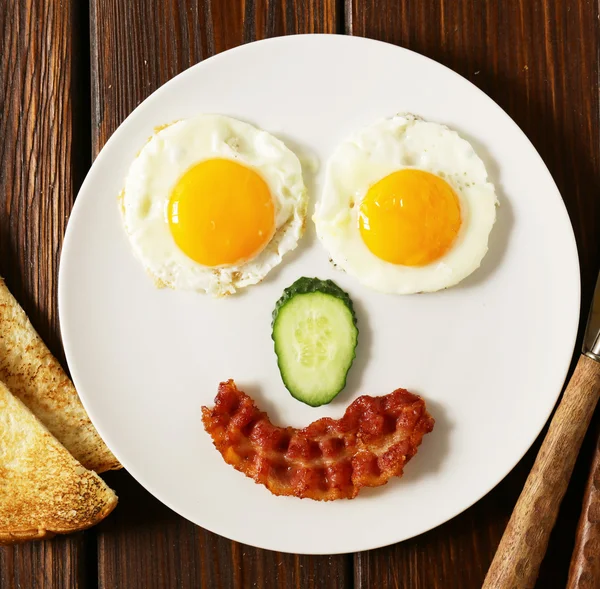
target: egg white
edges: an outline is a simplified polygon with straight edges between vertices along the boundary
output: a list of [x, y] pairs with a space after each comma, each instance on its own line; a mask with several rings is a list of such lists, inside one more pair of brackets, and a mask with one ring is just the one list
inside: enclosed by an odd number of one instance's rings
[[[304, 230], [307, 205], [307, 192], [303, 181], [301, 165], [296, 155], [274, 136], [247, 123], [222, 115], [200, 115], [165, 127], [152, 136], [132, 164], [127, 175], [121, 201], [124, 224], [135, 254], [158, 285], [175, 289], [194, 290], [220, 296], [233, 293], [238, 289], [260, 282], [272, 268], [279, 264], [285, 254], [295, 248]], [[275, 233], [271, 240], [255, 258], [239, 264], [219, 267], [203, 266], [190, 258], [177, 246], [170, 230], [166, 214], [171, 191], [179, 179], [189, 168], [202, 161], [213, 158], [230, 159], [254, 169], [267, 183], [273, 198], [275, 209]]]
[[[319, 239], [327, 250], [333, 263], [353, 276], [364, 285], [382, 292], [401, 294], [435, 291], [455, 285], [478, 268], [488, 249], [488, 237], [495, 221], [497, 200], [493, 184], [489, 182], [485, 166], [469, 143], [448, 127], [420, 119], [412, 115], [399, 115], [380, 121], [357, 132], [346, 141], [338, 146], [328, 162], [324, 187], [313, 217]], [[360, 204], [371, 186], [391, 173], [405, 168], [414, 168], [435, 174], [447, 181], [454, 190], [460, 203], [462, 223], [458, 235], [450, 248], [442, 257], [425, 266], [403, 266], [384, 261], [371, 252], [362, 239], [359, 227]]]

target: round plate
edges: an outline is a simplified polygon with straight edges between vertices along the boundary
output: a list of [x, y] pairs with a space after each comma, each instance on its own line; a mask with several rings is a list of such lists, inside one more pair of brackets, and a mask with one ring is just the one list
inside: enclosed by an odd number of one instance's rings
[[[179, 75], [143, 102], [114, 133], [93, 165], [75, 203], [64, 242], [59, 279], [59, 302], [63, 341], [74, 382], [95, 426], [123, 465], [150, 492], [181, 515], [214, 532], [243, 543], [273, 550], [312, 554], [360, 551], [411, 538], [457, 515], [493, 488], [514, 466], [537, 437], [557, 399], [571, 359], [579, 316], [579, 269], [575, 241], [565, 206], [543, 161], [520, 129], [490, 98], [452, 71], [418, 54], [383, 43], [344, 36], [292, 36], [249, 44], [208, 59]], [[409, 112], [450, 126], [471, 142], [484, 161], [499, 196], [498, 217], [482, 267], [458, 286], [431, 295], [393, 296], [370, 291], [330, 265], [326, 251], [317, 243], [312, 222], [300, 245], [263, 283], [220, 301], [200, 294], [157, 289], [131, 251], [116, 201], [130, 163], [156, 126], [203, 112], [224, 114], [248, 121], [282, 138], [303, 160], [319, 158], [319, 171], [305, 173], [312, 200], [318, 196], [325, 162], [336, 145], [356, 129], [398, 112]], [[201, 405], [212, 403], [219, 382], [233, 377], [279, 425], [303, 426], [322, 416], [340, 417], [349, 403], [363, 392], [380, 396], [402, 386], [423, 396], [437, 424], [401, 478], [376, 489], [363, 490], [357, 499], [323, 503], [275, 496], [225, 463], [201, 426]], [[271, 311], [284, 288], [303, 275], [331, 278], [351, 294], [357, 309], [360, 332], [358, 354], [345, 390], [329, 405], [314, 409], [294, 400], [284, 388], [277, 368], [270, 333]]]

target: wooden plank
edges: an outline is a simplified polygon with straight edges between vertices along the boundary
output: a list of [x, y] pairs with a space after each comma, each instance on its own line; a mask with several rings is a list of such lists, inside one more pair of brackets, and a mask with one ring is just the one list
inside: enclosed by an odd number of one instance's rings
[[[345, 20], [348, 33], [382, 39], [423, 53], [451, 67], [485, 91], [505, 109], [522, 128], [542, 155], [562, 193], [574, 226], [580, 253], [583, 288], [582, 309], [587, 309], [598, 269], [597, 235], [600, 228], [600, 175], [598, 79], [597, 49], [600, 41], [596, 1], [572, 2], [568, 0], [437, 0], [425, 2], [409, 0], [347, 0]], [[384, 549], [357, 555], [355, 559], [355, 587], [389, 589], [395, 587], [459, 589], [479, 588], [535, 455], [537, 444], [519, 466], [489, 495], [467, 512], [445, 525], [418, 538]], [[565, 501], [537, 585], [545, 589], [564, 587], [587, 466], [584, 458], [589, 454], [588, 439]]]
[[86, 541], [84, 532], [73, 536], [59, 537], [52, 540], [25, 544], [17, 546], [0, 548], [0, 589], [22, 588], [33, 589], [76, 588], [95, 587], [94, 579], [88, 584], [89, 577], [86, 573]]
[[336, 0], [312, 0], [295, 2], [291, 0], [169, 0], [165, 1], [137, 0], [123, 3], [116, 0], [91, 0], [93, 148], [96, 153], [124, 118], [150, 93], [180, 72], [207, 57], [249, 41], [277, 35], [307, 32], [336, 32]]
[[[88, 79], [82, 68], [78, 23], [83, 14], [77, 9], [78, 1], [7, 0], [0, 11], [0, 272], [55, 355], [62, 357], [58, 325], [56, 290], [60, 247], [66, 223], [85, 164], [76, 154], [79, 149], [89, 153], [89, 138], [72, 130], [88, 128], [89, 114], [82, 111], [81, 95], [77, 91]], [[0, 588], [86, 587], [86, 542], [84, 533], [20, 546], [0, 548]]]
[[[310, 0], [305, 2], [261, 0], [237, 0], [219, 1], [179, 0], [149, 1], [93, 0], [91, 4], [92, 90], [92, 141], [95, 155], [124, 117], [155, 89], [184, 69], [218, 52], [245, 42], [274, 35], [307, 32], [335, 32], [337, 25], [336, 0]], [[125, 473], [111, 473], [107, 478], [117, 491], [121, 500], [120, 508], [98, 528], [99, 586], [107, 589], [126, 588], [131, 586], [231, 588], [252, 587], [342, 588], [349, 585], [352, 573], [350, 557], [303, 557], [269, 552], [231, 542], [195, 526], [174, 514], [147, 493]]]

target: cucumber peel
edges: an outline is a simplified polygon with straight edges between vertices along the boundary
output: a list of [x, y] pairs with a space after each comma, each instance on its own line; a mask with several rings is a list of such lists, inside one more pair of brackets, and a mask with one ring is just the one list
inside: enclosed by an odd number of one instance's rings
[[357, 320], [352, 302], [348, 294], [330, 280], [302, 277], [285, 289], [273, 312], [272, 335], [280, 373], [285, 386], [296, 399], [314, 407], [329, 403], [345, 387], [347, 376], [354, 359], [358, 336]]

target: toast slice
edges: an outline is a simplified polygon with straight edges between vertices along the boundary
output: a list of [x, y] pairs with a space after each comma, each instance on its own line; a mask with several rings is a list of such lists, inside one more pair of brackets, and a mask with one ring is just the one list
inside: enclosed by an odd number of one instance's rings
[[48, 430], [7, 388], [4, 384], [0, 382], [0, 544], [4, 544], [46, 538], [59, 534], [73, 532], [85, 529], [96, 524], [109, 514], [117, 504], [117, 497], [97, 474], [84, 468], [51, 434]]
[[35, 330], [23, 310], [0, 277], [0, 379], [33, 413], [84, 467], [99, 472], [121, 468], [119, 463], [102, 440], [92, 424], [71, 381]]

